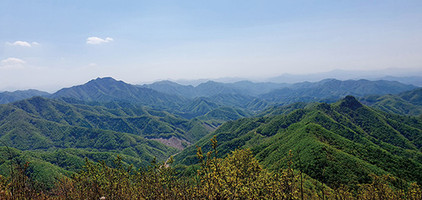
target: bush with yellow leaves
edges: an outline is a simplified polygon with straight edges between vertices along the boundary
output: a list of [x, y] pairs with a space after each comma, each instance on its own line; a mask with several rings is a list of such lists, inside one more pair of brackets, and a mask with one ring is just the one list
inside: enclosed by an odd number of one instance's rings
[[[173, 162], [170, 158], [168, 163], [159, 163], [154, 160], [148, 168], [135, 169], [131, 166], [124, 167], [120, 158], [115, 159], [114, 167], [109, 166], [103, 162], [95, 163], [87, 160], [84, 169], [70, 178], [63, 178], [52, 191], [37, 191], [28, 177], [26, 172], [28, 164], [14, 166], [11, 178], [0, 177], [0, 199], [66, 199], [70, 200], [77, 199], [104, 199], [108, 200], [137, 199], [325, 199], [406, 199], [417, 200], [422, 199], [422, 192], [420, 186], [415, 183], [409, 184], [389, 175], [378, 176], [372, 175], [372, 183], [358, 185], [356, 189], [352, 190], [343, 185], [333, 189], [329, 188], [322, 183], [303, 177], [301, 172], [293, 169], [293, 155], [290, 151], [287, 162], [287, 168], [276, 171], [269, 171], [263, 168], [255, 158], [250, 149], [239, 149], [232, 152], [224, 158], [218, 158], [217, 142], [214, 137], [212, 141], [212, 150], [204, 155], [200, 147], [197, 147], [197, 155], [200, 161], [200, 166], [196, 175], [189, 177], [178, 176], [173, 169], [166, 164]], [[302, 186], [307, 182], [307, 187]]]

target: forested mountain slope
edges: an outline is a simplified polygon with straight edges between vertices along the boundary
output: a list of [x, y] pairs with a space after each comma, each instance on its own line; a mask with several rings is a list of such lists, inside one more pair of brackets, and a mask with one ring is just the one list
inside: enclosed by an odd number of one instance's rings
[[146, 165], [154, 159], [165, 160], [171, 155], [179, 151], [175, 148], [167, 146], [151, 139], [169, 139], [178, 141], [180, 146], [186, 146], [213, 130], [213, 126], [198, 120], [188, 120], [177, 117], [166, 112], [154, 110], [150, 108], [140, 107], [127, 104], [121, 107], [116, 103], [107, 107], [98, 105], [72, 104], [59, 100], [48, 99], [41, 97], [35, 97], [10, 104], [0, 105], [0, 139], [2, 146], [6, 145], [11, 149], [15, 148], [13, 156], [9, 156], [8, 149], [2, 148], [3, 154], [0, 164], [0, 173], [7, 174], [11, 160], [20, 160], [24, 163], [29, 161], [34, 169], [35, 174], [51, 174], [44, 177], [40, 181], [50, 185], [60, 176], [79, 169], [83, 166], [85, 157], [97, 161], [104, 160], [110, 163], [119, 155], [123, 158], [123, 162], [137, 167]]
[[223, 156], [237, 148], [251, 148], [254, 153], [264, 166], [270, 169], [278, 169], [284, 167], [289, 150], [293, 151], [295, 167], [301, 170], [313, 178], [332, 186], [342, 184], [347, 185], [368, 182], [368, 173], [381, 174], [389, 173], [408, 181], [422, 182], [422, 119], [389, 114], [364, 106], [352, 96], [348, 96], [341, 101], [331, 104], [321, 103], [305, 108], [294, 110], [288, 114], [263, 116], [258, 118], [247, 118], [226, 123], [213, 133], [202, 139], [193, 146], [187, 148], [175, 157], [176, 162], [191, 165], [197, 163], [195, 146], [202, 146], [204, 153], [210, 149], [210, 139], [215, 135], [218, 142], [219, 155]]
[[[330, 185], [367, 182], [368, 174], [372, 173], [381, 174], [390, 173], [406, 180], [421, 182], [421, 125], [421, 118], [400, 116], [386, 113], [363, 105], [354, 98], [349, 96], [337, 103], [329, 104], [315, 102], [319, 101], [332, 102], [350, 93], [355, 95], [394, 93], [410, 89], [414, 90], [394, 95], [381, 97], [387, 99], [391, 96], [396, 100], [410, 105], [395, 113], [417, 114], [417, 109], [412, 109], [421, 105], [420, 89], [395, 82], [325, 80], [320, 82], [288, 85], [265, 83], [239, 82], [230, 84], [209, 82], [193, 87], [163, 82], [160, 91], [129, 84], [109, 78], [99, 78], [82, 85], [66, 88], [46, 97], [34, 97], [0, 105], [0, 136], [1, 146], [7, 146], [11, 149], [1, 148], [0, 172], [6, 174], [11, 160], [31, 161], [35, 170], [42, 174], [48, 174], [44, 169], [51, 170], [47, 183], [64, 174], [69, 174], [82, 166], [85, 158], [110, 162], [120, 155], [126, 165], [142, 166], [155, 159], [164, 160], [188, 146], [185, 150], [176, 157], [177, 162], [189, 165], [197, 163], [195, 156], [195, 145], [209, 147], [209, 139], [215, 134], [220, 144], [219, 151], [222, 156], [237, 148], [250, 147], [257, 158], [269, 169], [279, 169], [287, 162], [282, 162], [290, 149], [297, 155], [295, 165], [313, 178]], [[371, 106], [376, 107], [383, 101], [376, 100]], [[46, 95], [36, 91], [28, 95]], [[391, 112], [391, 110], [378, 106], [383, 110]], [[285, 89], [272, 90], [281, 86]], [[371, 102], [368, 96], [366, 103]]]
[[[225, 94], [217, 88], [216, 95], [207, 97], [199, 97], [194, 99], [190, 99], [190, 95], [183, 92], [179, 94], [167, 94], [144, 87], [140, 87], [112, 79], [108, 77], [106, 78], [100, 78], [92, 80], [85, 84], [68, 88], [62, 89], [50, 96], [51, 98], [62, 99], [68, 102], [73, 102], [85, 104], [94, 105], [98, 102], [104, 104], [116, 103], [117, 102], [122, 105], [126, 103], [151, 107], [157, 109], [167, 111], [189, 119], [207, 114], [209, 112], [217, 112], [222, 107], [231, 107], [235, 110], [244, 109], [259, 110], [265, 107], [267, 104], [252, 97], [240, 95]], [[225, 121], [228, 117], [224, 116], [220, 117], [216, 116], [214, 117], [221, 121]], [[173, 91], [177, 85], [164, 91]], [[248, 115], [239, 115], [235, 119], [246, 116]], [[202, 95], [207, 90], [200, 90]], [[158, 85], [162, 84], [169, 85], [159, 81]], [[229, 114], [237, 115], [237, 111]], [[221, 84], [219, 83], [208, 83], [211, 84]], [[247, 113], [246, 110], [241, 112]], [[176, 88], [176, 93], [178, 93]]]
[[373, 95], [365, 97], [360, 98], [361, 101], [367, 105], [388, 112], [405, 115], [422, 115], [422, 88], [418, 88], [413, 90], [404, 92], [396, 95], [387, 95], [381, 96]]
[[[208, 132], [204, 128], [203, 132], [197, 131], [194, 136], [187, 134], [193, 127], [202, 126], [198, 120], [187, 120], [173, 115], [167, 112], [155, 110], [147, 107], [137, 106], [131, 104], [121, 103], [109, 103], [104, 106], [99, 105], [73, 104], [67, 103], [63, 101], [48, 99], [40, 97], [36, 97], [29, 99], [2, 106], [6, 108], [12, 109], [16, 112], [23, 112], [26, 116], [66, 125], [95, 129], [109, 130], [118, 132], [129, 133], [146, 137], [152, 137], [154, 138], [175, 136], [182, 139], [185, 139], [191, 142], [195, 141]], [[11, 113], [1, 112], [5, 116], [11, 115]]]

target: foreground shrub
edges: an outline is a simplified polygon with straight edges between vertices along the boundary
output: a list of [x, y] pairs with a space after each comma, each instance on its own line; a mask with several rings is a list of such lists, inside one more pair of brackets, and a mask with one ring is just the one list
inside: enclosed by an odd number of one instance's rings
[[154, 160], [148, 168], [135, 169], [131, 166], [125, 168], [119, 156], [115, 161], [113, 167], [102, 162], [93, 163], [87, 160], [84, 169], [69, 178], [62, 178], [51, 191], [39, 191], [29, 177], [27, 171], [28, 163], [15, 165], [9, 178], [0, 176], [0, 199], [10, 200], [21, 199], [66, 199], [70, 200], [89, 199], [95, 200], [102, 199], [120, 200], [127, 199], [346, 199], [406, 199], [417, 200], [422, 199], [422, 192], [420, 186], [415, 183], [409, 184], [389, 175], [379, 176], [371, 175], [372, 183], [358, 185], [353, 191], [346, 186], [340, 186], [334, 189], [329, 188], [322, 183], [303, 176], [301, 172], [293, 169], [292, 159], [294, 155], [290, 152], [286, 168], [275, 172], [264, 169], [255, 158], [249, 149], [235, 150], [224, 158], [218, 158], [217, 141], [213, 137], [212, 142], [212, 150], [204, 155], [200, 147], [197, 148], [197, 155], [200, 161], [200, 165], [195, 176], [177, 176], [173, 168], [167, 166], [173, 161], [171, 157], [167, 163], [159, 163]]

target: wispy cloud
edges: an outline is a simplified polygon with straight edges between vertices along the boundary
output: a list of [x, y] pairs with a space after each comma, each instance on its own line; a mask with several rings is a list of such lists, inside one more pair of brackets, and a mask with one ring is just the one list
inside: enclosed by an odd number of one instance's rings
[[104, 39], [97, 37], [88, 37], [86, 41], [87, 44], [97, 45], [99, 44], [108, 43], [113, 41], [113, 38], [107, 37]]
[[12, 46], [30, 47], [36, 46], [41, 44], [37, 43], [39, 42], [34, 42], [30, 43], [26, 41], [16, 41], [12, 43], [10, 42], [6, 42], [7, 45]]
[[23, 67], [26, 62], [23, 60], [18, 58], [10, 57], [5, 59], [4, 59], [0, 61], [0, 69], [12, 69], [23, 68]]
[[4, 65], [19, 64], [23, 64], [27, 63], [23, 60], [18, 58], [10, 57], [9, 58], [2, 60], [1, 59], [1, 64]]

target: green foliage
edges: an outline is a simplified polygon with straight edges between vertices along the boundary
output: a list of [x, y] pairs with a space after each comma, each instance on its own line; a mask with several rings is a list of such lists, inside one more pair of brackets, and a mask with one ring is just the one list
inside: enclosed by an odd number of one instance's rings
[[412, 115], [414, 116], [422, 114], [422, 88], [418, 88], [413, 90], [401, 93], [396, 95], [374, 96], [374, 95], [362, 98], [361, 99], [362, 102], [375, 108], [388, 112], [397, 114], [408, 115]]
[[[242, 119], [224, 124], [213, 133], [199, 141], [195, 144], [203, 147], [204, 151], [212, 150], [209, 140], [215, 135], [220, 144], [218, 148], [219, 156], [223, 157], [238, 148], [250, 148], [259, 161], [267, 168], [271, 170], [278, 170], [285, 167], [286, 156], [290, 150], [299, 155], [295, 159], [295, 167], [313, 178], [330, 186], [346, 185], [351, 188], [356, 188], [358, 184], [369, 183], [371, 180], [368, 175], [373, 174], [381, 175], [389, 173], [406, 181], [422, 182], [422, 154], [420, 150], [420, 144], [422, 137], [421, 127], [422, 121], [416, 118], [387, 114], [367, 107], [361, 104], [353, 97], [348, 97], [334, 104], [318, 104], [299, 109], [284, 115], [279, 115], [247, 119]], [[190, 165], [196, 163], [194, 147], [188, 147], [176, 156], [176, 163]]]
[[93, 163], [86, 158], [83, 170], [73, 174], [71, 178], [64, 177], [60, 179], [52, 190], [48, 192], [39, 188], [28, 176], [28, 163], [14, 165], [12, 178], [5, 178], [0, 175], [0, 199], [123, 199], [410, 199], [414, 200], [422, 198], [422, 191], [419, 185], [415, 183], [407, 183], [390, 175], [378, 176], [372, 174], [368, 176], [371, 180], [366, 184], [359, 184], [354, 190], [342, 185], [333, 189], [304, 175], [299, 171], [293, 169], [295, 156], [290, 150], [286, 162], [286, 167], [277, 171], [268, 171], [261, 166], [249, 149], [236, 150], [227, 155], [224, 159], [218, 158], [217, 141], [215, 136], [211, 141], [212, 150], [204, 156], [201, 147], [197, 147], [197, 156], [200, 163], [197, 173], [189, 177], [181, 177], [176, 175], [174, 170], [167, 165], [173, 162], [172, 156], [166, 163], [158, 163], [154, 159], [148, 167], [136, 169], [131, 165], [126, 167], [119, 156], [112, 163], [100, 162]]
[[[83, 158], [87, 157], [95, 161], [111, 159], [120, 153], [126, 162], [138, 166], [144, 166], [155, 157], [160, 160], [165, 160], [169, 156], [178, 152], [178, 150], [155, 141], [150, 140], [143, 137], [160, 138], [168, 138], [172, 137], [185, 138], [189, 141], [194, 141], [213, 130], [207, 128], [201, 121], [195, 120], [189, 121], [163, 111], [158, 111], [148, 108], [121, 103], [111, 103], [104, 105], [71, 104], [58, 100], [53, 100], [39, 97], [29, 99], [6, 105], [0, 105], [0, 140], [9, 146], [25, 151], [21, 153], [32, 157], [28, 160], [38, 169], [48, 163], [55, 167], [48, 167], [57, 174], [64, 174], [60, 170], [75, 172], [83, 166]], [[57, 176], [38, 176], [37, 179], [46, 181], [49, 186]], [[47, 162], [32, 162], [32, 158]], [[3, 176], [7, 173], [3, 171]]]
[[246, 117], [250, 116], [251, 115], [242, 110], [229, 107], [220, 107], [220, 108], [212, 110], [208, 112], [204, 115], [200, 117], [199, 118], [199, 119], [204, 120], [213, 120], [226, 121], [235, 120]]
[[[0, 108], [0, 113], [3, 117], [3, 123], [18, 118], [17, 123], [27, 122], [25, 125], [32, 129], [31, 126], [49, 123], [56, 123], [63, 125], [82, 127], [92, 129], [96, 129], [109, 130], [117, 132], [128, 133], [149, 137], [167, 137], [174, 136], [186, 139], [192, 142], [197, 140], [189, 140], [197, 138], [183, 138], [186, 132], [192, 132], [190, 125], [191, 121], [181, 118], [164, 111], [158, 111], [150, 108], [137, 106], [130, 104], [122, 104], [88, 106], [83, 104], [70, 104], [62, 101], [47, 99], [39, 97], [35, 97], [27, 100], [17, 102], [11, 105], [5, 105]], [[17, 128], [18, 126], [11, 123], [9, 129]], [[55, 124], [49, 126], [57, 126]], [[200, 136], [202, 133], [198, 133]]]
[[[243, 94], [250, 83], [222, 84], [211, 82], [202, 85], [199, 89], [207, 88], [210, 93], [204, 98], [198, 98], [193, 101], [116, 81], [110, 78], [92, 80], [84, 85], [61, 90], [53, 96], [61, 100], [36, 97], [0, 106], [0, 141], [14, 148], [0, 148], [0, 199], [79, 199], [83, 198], [97, 199], [103, 196], [109, 199], [264, 199], [298, 199], [300, 190], [306, 198], [388, 198], [403, 199], [420, 197], [420, 188], [416, 183], [409, 186], [408, 181], [422, 183], [422, 118], [398, 116], [366, 107], [350, 95], [335, 104], [317, 103], [300, 103], [268, 109], [254, 118], [243, 118], [269, 106], [268, 102]], [[372, 93], [387, 93], [401, 91], [409, 87], [399, 84], [362, 81], [346, 81], [326, 80], [319, 83], [303, 83], [262, 96], [268, 100], [284, 104], [289, 101], [332, 101], [347, 94], [344, 89], [352, 86], [361, 92], [357, 95]], [[417, 108], [420, 98], [419, 89], [390, 98], [378, 99], [368, 98], [368, 102], [384, 101], [380, 108], [387, 111], [417, 115]], [[180, 151], [145, 138], [164, 140], [174, 138], [189, 144], [194, 142], [208, 153], [204, 155], [192, 145], [176, 156], [178, 173], [158, 162]], [[271, 85], [254, 85], [251, 89], [255, 95]], [[193, 92], [185, 88], [178, 92]], [[180, 174], [191, 175], [181, 178]], [[148, 105], [155, 108], [139, 106]], [[218, 128], [214, 133], [208, 134]]]

